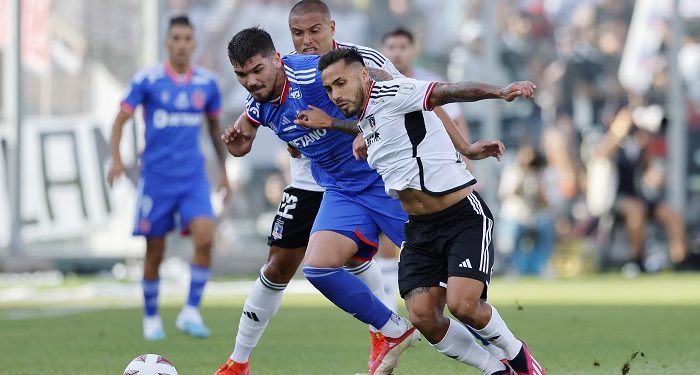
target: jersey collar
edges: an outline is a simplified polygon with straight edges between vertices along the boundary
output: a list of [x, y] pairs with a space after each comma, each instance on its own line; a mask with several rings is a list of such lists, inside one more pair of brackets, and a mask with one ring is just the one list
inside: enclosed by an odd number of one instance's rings
[[288, 78], [285, 73], [285, 76], [284, 74], [285, 80], [282, 93], [280, 97], [270, 102], [273, 105], [278, 106], [284, 104], [288, 96], [288, 92], [290, 87], [290, 83]]
[[179, 74], [172, 68], [169, 62], [165, 62], [164, 67], [166, 74], [177, 84], [189, 84], [193, 73], [192, 67], [190, 66], [182, 79]]
[[372, 91], [373, 88], [376, 82], [376, 81], [371, 79], [370, 81], [370, 85], [369, 89], [366, 93], [367, 97], [366, 95], [365, 101], [363, 105], [362, 111], [358, 114], [358, 121], [362, 121], [366, 112], [369, 102]]

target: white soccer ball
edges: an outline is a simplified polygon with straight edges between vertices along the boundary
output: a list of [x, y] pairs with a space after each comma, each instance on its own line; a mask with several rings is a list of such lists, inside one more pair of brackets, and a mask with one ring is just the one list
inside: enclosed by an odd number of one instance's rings
[[133, 359], [128, 365], [124, 371], [123, 375], [178, 375], [177, 371], [174, 366], [169, 360], [162, 356], [157, 354], [143, 354]]

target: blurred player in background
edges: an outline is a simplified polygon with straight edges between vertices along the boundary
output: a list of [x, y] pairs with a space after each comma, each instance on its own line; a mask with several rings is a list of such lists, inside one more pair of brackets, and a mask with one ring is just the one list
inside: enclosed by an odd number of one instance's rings
[[192, 234], [195, 250], [191, 265], [191, 281], [187, 300], [176, 320], [177, 328], [195, 337], [208, 337], [210, 332], [203, 322], [199, 310], [203, 290], [210, 277], [211, 251], [215, 228], [215, 218], [210, 199], [210, 186], [206, 175], [204, 158], [199, 147], [200, 130], [203, 119], [207, 120], [209, 131], [219, 159], [221, 179], [218, 187], [224, 191], [226, 200], [230, 192], [225, 166], [226, 151], [220, 140], [219, 115], [221, 110], [219, 89], [212, 74], [198, 67], [191, 66], [190, 59], [196, 45], [193, 28], [186, 15], [170, 19], [166, 40], [168, 59], [166, 63], [146, 69], [133, 78], [129, 91], [114, 122], [111, 140], [112, 165], [108, 178], [110, 184], [126, 171], [120, 156], [120, 143], [123, 126], [132, 116], [136, 107], [142, 105], [146, 124], [145, 147], [141, 159], [136, 222], [132, 234], [146, 237], [146, 253], [144, 267], [143, 290], [144, 304], [143, 335], [146, 340], [163, 340], [165, 335], [158, 307], [159, 281], [159, 267], [164, 256], [166, 234], [175, 228], [177, 213], [182, 234]]
[[[528, 98], [533, 95], [535, 87], [531, 82], [516, 82], [504, 87], [467, 82], [453, 84], [422, 81], [406, 78], [382, 82], [372, 80], [360, 54], [355, 49], [341, 49], [324, 54], [318, 65], [326, 92], [345, 116], [358, 116], [360, 129], [367, 145], [369, 164], [381, 174], [388, 194], [399, 199], [409, 218], [406, 224], [399, 273], [400, 293], [405, 299], [411, 321], [437, 350], [449, 357], [478, 368], [486, 375], [511, 375], [516, 374], [543, 375], [544, 371], [529, 353], [528, 347], [514, 336], [493, 306], [485, 302], [493, 264], [493, 247], [491, 240], [493, 217], [485, 203], [471, 187], [476, 181], [455, 152], [448, 135], [434, 118], [423, 115], [437, 105], [493, 98], [511, 101], [518, 97]], [[506, 361], [502, 362], [476, 343], [465, 325], [471, 326], [480, 336], [504, 351]], [[303, 113], [302, 125], [317, 129], [327, 129], [329, 121], [317, 113]], [[445, 304], [459, 322], [444, 317]]]

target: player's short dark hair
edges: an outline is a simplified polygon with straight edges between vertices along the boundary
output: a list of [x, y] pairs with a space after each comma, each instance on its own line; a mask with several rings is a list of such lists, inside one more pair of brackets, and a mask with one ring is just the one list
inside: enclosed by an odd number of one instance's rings
[[330, 18], [330, 11], [327, 5], [323, 1], [319, 0], [301, 0], [295, 4], [292, 8], [290, 12], [289, 17], [290, 19], [293, 15], [300, 14], [306, 14], [312, 12], [319, 13], [329, 18]]
[[410, 44], [414, 44], [414, 37], [412, 32], [407, 29], [402, 27], [399, 27], [395, 29], [386, 33], [382, 38], [382, 44], [385, 43], [388, 38], [393, 37], [405, 37], [409, 40]]
[[270, 35], [264, 29], [257, 27], [251, 27], [240, 31], [232, 37], [228, 44], [228, 56], [231, 63], [235, 63], [242, 66], [247, 61], [255, 56], [260, 55], [264, 57], [268, 56], [276, 51], [274, 44]]
[[360, 53], [357, 48], [354, 47], [350, 48], [339, 48], [332, 50], [321, 57], [319, 61], [318, 66], [319, 71], [323, 71], [330, 65], [342, 60], [347, 65], [355, 63], [359, 63], [363, 66], [365, 66], [363, 57]]
[[175, 16], [170, 18], [169, 22], [168, 31], [174, 27], [175, 26], [186, 26], [192, 28], [193, 28], [192, 24], [191, 24], [189, 19], [188, 16], [184, 15], [178, 15], [180, 16]]

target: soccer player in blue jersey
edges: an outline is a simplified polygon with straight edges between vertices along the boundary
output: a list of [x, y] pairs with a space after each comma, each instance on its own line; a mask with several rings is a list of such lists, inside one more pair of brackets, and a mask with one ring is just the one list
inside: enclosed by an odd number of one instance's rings
[[108, 178], [110, 184], [126, 170], [120, 156], [120, 143], [123, 126], [132, 116], [136, 107], [142, 104], [146, 126], [145, 148], [142, 154], [136, 218], [133, 234], [146, 237], [146, 253], [144, 265], [143, 290], [144, 306], [143, 333], [145, 340], [162, 340], [166, 336], [158, 310], [159, 278], [159, 266], [165, 253], [165, 235], [175, 228], [175, 217], [177, 213], [182, 232], [192, 234], [195, 250], [191, 265], [191, 279], [188, 297], [176, 321], [177, 328], [195, 337], [208, 337], [210, 332], [203, 322], [199, 310], [203, 290], [210, 277], [211, 249], [214, 235], [215, 219], [210, 200], [210, 186], [205, 172], [204, 158], [199, 149], [200, 128], [203, 120], [207, 120], [210, 134], [219, 158], [221, 177], [219, 187], [228, 195], [230, 191], [225, 166], [226, 151], [219, 141], [220, 131], [218, 118], [221, 110], [219, 89], [212, 74], [200, 68], [191, 66], [190, 58], [195, 46], [193, 28], [186, 15], [170, 19], [166, 42], [169, 60], [164, 64], [146, 69], [133, 78], [129, 91], [114, 122], [111, 141], [112, 165]]
[[[258, 127], [262, 125], [274, 131], [278, 137], [299, 150], [303, 155], [310, 159], [314, 178], [326, 190], [312, 229], [303, 270], [310, 282], [335, 304], [358, 319], [379, 329], [385, 337], [381, 352], [370, 368], [371, 374], [390, 374], [401, 352], [414, 343], [419, 337], [413, 328], [379, 301], [362, 281], [342, 267], [350, 258], [369, 259], [374, 255], [379, 232], [384, 232], [396, 245], [403, 240], [402, 228], [407, 216], [396, 201], [384, 194], [382, 179], [363, 161], [355, 160], [352, 154], [352, 142], [355, 136], [350, 129], [354, 127], [355, 121], [346, 119], [328, 98], [321, 84], [316, 67], [319, 56], [288, 55], [282, 58], [276, 51], [269, 34], [259, 28], [250, 28], [237, 33], [228, 45], [229, 57], [239, 81], [251, 94], [247, 101], [246, 115], [224, 134], [223, 139], [233, 156], [242, 156], [250, 152]], [[309, 108], [309, 104], [321, 108], [337, 118], [337, 130], [311, 131], [293, 124], [299, 113]]]

